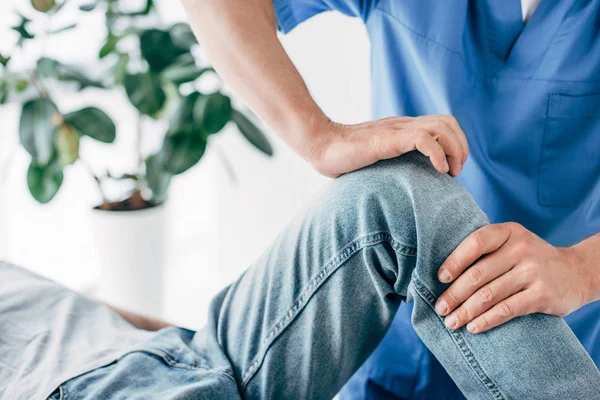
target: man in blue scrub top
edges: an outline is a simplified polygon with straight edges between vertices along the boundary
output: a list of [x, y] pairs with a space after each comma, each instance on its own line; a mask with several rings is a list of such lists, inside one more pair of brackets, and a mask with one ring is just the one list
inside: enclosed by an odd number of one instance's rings
[[[482, 332], [518, 316], [538, 312], [563, 316], [596, 363], [600, 362], [599, 320], [600, 305], [590, 293], [600, 279], [600, 172], [600, 0], [503, 0], [296, 0], [204, 1], [204, 8], [186, 0], [192, 24], [218, 71], [257, 113], [322, 174], [333, 177], [410, 150], [394, 148], [394, 135], [429, 132], [446, 153], [448, 166], [435, 157], [439, 149], [425, 146], [421, 149], [441, 172], [449, 171], [471, 193], [493, 223], [467, 238], [440, 268], [439, 280], [453, 283], [435, 305], [450, 330], [465, 326], [472, 333]], [[283, 34], [318, 13], [334, 10], [364, 20], [372, 46], [372, 122], [347, 127], [329, 121], [315, 104], [271, 29], [274, 23]], [[463, 398], [458, 389], [411, 328], [410, 306], [402, 305], [386, 338], [341, 392], [342, 399], [443, 399]], [[438, 129], [450, 127], [466, 135], [470, 152], [462, 142], [462, 151], [452, 152], [452, 143], [444, 143], [425, 116], [439, 116]]]

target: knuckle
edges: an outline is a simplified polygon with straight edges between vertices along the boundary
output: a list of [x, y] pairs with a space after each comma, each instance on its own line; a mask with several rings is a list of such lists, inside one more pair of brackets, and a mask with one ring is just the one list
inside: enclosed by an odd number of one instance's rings
[[499, 314], [503, 317], [512, 317], [514, 312], [511, 306], [507, 303], [505, 302], [498, 304], [498, 310]]
[[460, 264], [458, 260], [454, 257], [451, 257], [447, 259], [446, 266], [445, 268], [450, 272], [452, 276], [456, 276], [461, 272], [460, 269]]
[[482, 232], [481, 231], [477, 231], [473, 233], [473, 240], [474, 246], [476, 250], [482, 250], [484, 247], [485, 243]]
[[470, 313], [469, 312], [466, 308], [462, 307], [458, 309], [454, 312], [459, 322], [459, 324], [461, 324], [465, 321], [471, 320], [470, 319], [469, 315]]
[[543, 285], [538, 285], [531, 288], [535, 301], [539, 304], [547, 304], [550, 298], [550, 291]]
[[524, 255], [527, 252], [529, 248], [529, 244], [527, 242], [523, 241], [518, 241], [512, 245], [512, 255], [515, 257], [520, 257]]
[[452, 290], [449, 289], [445, 294], [444, 297], [444, 299], [447, 305], [452, 308], [453, 307], [455, 307], [458, 303], [458, 299], [457, 297]]
[[[524, 264], [524, 270], [529, 282], [536, 281], [538, 280], [540, 270], [537, 263], [531, 262]], [[543, 282], [540, 287], [543, 288]], [[539, 290], [543, 290], [545, 289], [541, 289]]]
[[503, 224], [510, 229], [511, 233], [516, 234], [521, 233], [525, 228], [520, 224], [516, 222], [510, 222]]
[[491, 302], [494, 298], [494, 294], [492, 289], [488, 286], [486, 286], [482, 288], [477, 292], [478, 296], [483, 303], [487, 303]]
[[489, 329], [491, 325], [486, 315], [484, 314], [479, 317], [477, 324], [481, 329]]
[[549, 298], [546, 292], [547, 291], [541, 291], [536, 295], [535, 302], [539, 307], [544, 307], [548, 302], [548, 298]]
[[483, 275], [481, 271], [478, 267], [474, 266], [467, 270], [467, 276], [472, 284], [477, 285], [482, 281]]
[[440, 116], [445, 119], [448, 123], [457, 123], [457, 122], [456, 118], [452, 115], [449, 114], [445, 114]]
[[417, 128], [414, 132], [415, 140], [415, 144], [419, 147], [420, 147], [426, 143], [429, 135], [425, 130], [421, 128]]
[[446, 131], [450, 129], [450, 127], [448, 123], [443, 119], [439, 119], [435, 121], [437, 128], [438, 128], [443, 131]]

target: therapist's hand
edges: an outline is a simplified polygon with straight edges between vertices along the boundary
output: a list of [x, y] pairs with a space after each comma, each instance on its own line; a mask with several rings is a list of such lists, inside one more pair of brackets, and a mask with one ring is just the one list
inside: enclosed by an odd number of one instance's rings
[[435, 308], [439, 315], [445, 316], [445, 325], [451, 329], [458, 329], [466, 324], [469, 332], [480, 333], [502, 324], [516, 317], [538, 312], [553, 315], [564, 316], [594, 300], [590, 282], [596, 272], [588, 265], [576, 247], [566, 248], [554, 247], [515, 222], [486, 226], [473, 233], [464, 240], [440, 267], [438, 275], [441, 282], [454, 282], [439, 298]]
[[380, 160], [394, 158], [411, 151], [417, 150], [430, 158], [432, 164], [441, 173], [449, 173], [455, 177], [460, 173], [469, 153], [469, 149], [465, 135], [455, 118], [448, 115], [433, 115], [420, 117], [395, 117], [354, 125], [344, 125], [328, 121], [325, 126], [318, 128], [319, 133], [307, 157], [309, 161], [321, 174], [331, 177], [336, 177], [372, 164]]

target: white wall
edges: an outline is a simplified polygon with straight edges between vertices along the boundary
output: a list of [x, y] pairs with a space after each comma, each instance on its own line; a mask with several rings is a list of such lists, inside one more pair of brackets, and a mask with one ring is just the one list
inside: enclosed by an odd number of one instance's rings
[[[274, 135], [269, 136], [275, 144], [276, 158], [267, 159], [247, 145], [237, 132], [231, 129], [215, 138], [210, 146], [211, 150], [198, 167], [176, 180], [172, 188], [169, 206], [172, 238], [169, 244], [167, 318], [197, 328], [205, 316], [205, 310], [210, 297], [252, 263], [298, 210], [325, 180], [314, 172]], [[87, 217], [90, 209], [98, 200], [92, 183], [81, 167], [69, 168], [62, 191], [50, 205], [40, 206], [30, 198], [24, 181], [29, 156], [21, 149], [12, 150], [17, 142], [18, 108], [14, 106], [0, 107], [0, 167], [7, 154], [15, 156], [3, 182], [0, 170], [0, 257], [28, 267], [76, 288], [81, 288], [93, 281], [97, 268]], [[347, 123], [364, 121], [369, 116], [369, 45], [364, 28], [359, 21], [329, 12], [312, 19], [281, 40], [306, 80], [313, 95], [332, 119]], [[114, 164], [116, 170], [124, 169], [133, 162], [132, 156], [134, 124], [130, 107], [121, 93], [105, 94], [89, 91], [80, 96], [65, 96], [58, 105], [66, 109], [86, 104], [100, 104], [118, 123], [118, 142], [116, 147], [85, 143], [82, 153], [97, 167]], [[77, 63], [92, 58], [103, 28], [100, 19], [91, 16], [83, 22], [86, 28], [65, 36], [57, 43], [48, 45], [48, 53]], [[0, 53], [6, 45], [7, 27], [12, 21], [9, 11], [14, 7], [25, 8], [23, 0], [3, 0], [0, 5]], [[168, 21], [181, 18], [182, 14], [174, 1], [164, 0], [161, 5]], [[227, 156], [233, 167], [238, 183], [233, 183], [215, 152], [215, 146]], [[160, 135], [161, 127], [146, 125], [151, 148]]]

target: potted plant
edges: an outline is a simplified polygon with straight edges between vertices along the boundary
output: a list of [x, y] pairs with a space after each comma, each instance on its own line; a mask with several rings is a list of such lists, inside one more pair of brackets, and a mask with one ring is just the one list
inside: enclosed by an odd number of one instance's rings
[[[50, 202], [62, 186], [64, 177], [63, 170], [72, 166], [85, 168], [95, 183], [101, 200], [91, 224], [95, 232], [99, 256], [102, 262], [102, 290], [109, 301], [137, 311], [158, 314], [160, 310], [166, 224], [164, 208], [171, 180], [195, 166], [203, 157], [212, 136], [220, 132], [231, 122], [254, 147], [268, 156], [274, 154], [270, 143], [252, 120], [233, 105], [230, 97], [218, 89], [209, 93], [199, 90], [199, 81], [208, 75], [219, 80], [214, 71], [197, 53], [198, 44], [189, 26], [185, 22], [163, 27], [158, 17], [153, 0], [146, 0], [142, 10], [126, 9], [127, 2], [121, 0], [94, 0], [79, 7], [80, 13], [103, 12], [106, 23], [106, 38], [98, 52], [97, 69], [106, 73], [94, 77], [80, 68], [41, 55], [30, 68], [12, 68], [11, 59], [26, 50], [29, 43], [41, 38], [52, 41], [54, 36], [76, 27], [76, 22], [50, 30], [46, 24], [42, 31], [32, 31], [30, 18], [19, 15], [20, 22], [11, 28], [18, 32], [19, 38], [11, 54], [0, 54], [0, 104], [9, 101], [18, 101], [22, 103], [19, 131], [20, 143], [32, 157], [26, 178], [31, 196], [41, 204]], [[79, 152], [81, 141], [93, 140], [109, 144], [115, 141], [117, 129], [111, 117], [100, 108], [88, 106], [74, 110], [62, 110], [54, 100], [65, 90], [64, 85], [78, 91], [94, 88], [124, 93], [132, 105], [132, 115], [139, 122], [136, 134], [138, 165], [126, 174], [94, 171]], [[143, 154], [144, 133], [141, 122], [164, 119], [169, 122], [160, 149], [150, 154]], [[69, 0], [30, 0], [35, 12], [54, 15], [60, 12]], [[104, 189], [108, 181], [126, 182], [128, 189], [120, 198], [109, 198]]]

